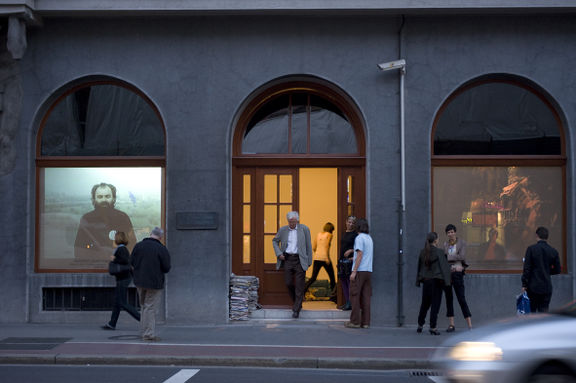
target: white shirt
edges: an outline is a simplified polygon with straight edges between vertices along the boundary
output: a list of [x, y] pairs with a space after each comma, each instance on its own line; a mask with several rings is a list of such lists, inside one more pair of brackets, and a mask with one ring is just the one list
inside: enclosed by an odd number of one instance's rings
[[298, 226], [297, 226], [293, 229], [289, 229], [288, 239], [287, 243], [287, 247], [285, 251], [287, 253], [294, 254], [298, 253], [298, 245], [297, 230]]

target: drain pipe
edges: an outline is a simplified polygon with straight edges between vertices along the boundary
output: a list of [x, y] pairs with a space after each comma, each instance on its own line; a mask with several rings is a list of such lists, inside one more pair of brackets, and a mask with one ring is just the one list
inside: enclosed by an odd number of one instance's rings
[[402, 327], [404, 323], [403, 294], [403, 271], [404, 263], [405, 231], [406, 202], [405, 155], [405, 125], [404, 80], [406, 73], [406, 62], [403, 58], [392, 62], [378, 64], [379, 69], [383, 71], [394, 70], [399, 70], [400, 78], [400, 154], [401, 158], [400, 162], [401, 172], [401, 197], [399, 209], [399, 248], [397, 262], [398, 273], [397, 298], [397, 321], [398, 327]]

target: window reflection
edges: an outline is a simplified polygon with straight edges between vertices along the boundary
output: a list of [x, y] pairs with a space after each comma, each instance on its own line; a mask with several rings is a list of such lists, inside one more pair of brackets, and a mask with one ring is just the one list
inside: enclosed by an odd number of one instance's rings
[[472, 270], [518, 270], [522, 268], [522, 260], [526, 247], [536, 242], [535, 231], [538, 226], [546, 226], [550, 232], [550, 243], [563, 253], [562, 230], [563, 213], [562, 208], [562, 169], [558, 167], [511, 167], [437, 167], [433, 169], [433, 179], [434, 217], [435, 231], [442, 234], [446, 225], [453, 222], [459, 229], [459, 234], [469, 244], [467, 258]]

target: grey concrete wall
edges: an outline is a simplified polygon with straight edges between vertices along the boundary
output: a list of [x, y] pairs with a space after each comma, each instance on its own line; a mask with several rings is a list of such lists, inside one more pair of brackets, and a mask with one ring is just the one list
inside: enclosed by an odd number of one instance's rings
[[0, 237], [1, 246], [0, 251], [0, 287], [1, 291], [9, 292], [0, 305], [0, 323], [25, 320], [27, 314], [25, 302], [27, 298], [26, 277], [26, 269], [28, 248], [30, 244], [26, 222], [27, 167], [29, 158], [18, 149], [27, 147], [26, 135], [20, 133], [19, 127], [23, 96], [21, 85], [21, 67], [19, 62], [14, 61], [6, 50], [5, 31], [0, 40], [0, 59], [0, 207], [0, 226], [4, 228]]
[[[30, 213], [25, 222], [21, 217], [12, 230], [16, 233], [30, 231], [31, 235], [19, 242], [26, 244], [25, 260], [16, 264], [17, 271], [28, 275], [31, 291], [26, 295], [22, 280], [15, 288], [20, 297], [28, 295], [31, 317], [36, 321], [58, 321], [57, 315], [38, 312], [42, 285], [105, 286], [113, 284], [108, 275], [51, 275], [34, 273], [34, 154], [37, 124], [47, 100], [56, 89], [83, 76], [99, 74], [125, 80], [142, 90], [158, 106], [167, 130], [166, 204], [167, 242], [173, 257], [173, 268], [167, 281], [166, 319], [173, 323], [221, 323], [227, 320], [228, 277], [230, 270], [230, 141], [237, 110], [252, 91], [268, 81], [287, 75], [314, 75], [338, 85], [355, 101], [365, 120], [368, 158], [367, 175], [368, 217], [376, 247], [373, 282], [373, 325], [396, 325], [398, 202], [400, 194], [398, 73], [377, 71], [376, 63], [399, 59], [399, 17], [253, 17], [208, 17], [160, 19], [46, 19], [42, 28], [30, 31], [28, 49], [22, 63], [24, 100], [19, 144], [22, 148], [19, 173], [10, 174], [28, 194], [0, 196], [4, 202], [17, 205]], [[407, 172], [407, 243], [404, 282], [405, 323], [414, 323], [421, 291], [414, 287], [415, 260], [430, 225], [430, 135], [433, 118], [442, 102], [460, 85], [480, 75], [493, 72], [521, 75], [541, 85], [556, 99], [567, 119], [568, 156], [574, 151], [569, 126], [574, 112], [576, 74], [555, 70], [574, 62], [574, 19], [570, 17], [533, 17], [409, 17], [404, 25], [402, 54], [409, 64], [406, 78]], [[513, 311], [513, 297], [519, 289], [519, 275], [468, 275], [467, 283], [474, 320], [481, 322]], [[176, 230], [175, 213], [185, 211], [213, 211], [219, 215], [219, 229], [203, 231]], [[556, 277], [557, 291], [553, 304], [573, 297], [573, 280], [571, 276]], [[68, 313], [65, 320], [100, 321], [100, 316]], [[575, 192], [569, 180], [568, 204], [571, 208]], [[574, 237], [569, 230], [568, 249], [572, 259]], [[15, 311], [11, 320], [25, 320], [25, 314]], [[573, 216], [569, 214], [567, 229], [573, 228]], [[10, 251], [10, 245], [2, 244], [2, 252]], [[1, 185], [10, 185], [3, 175]], [[570, 161], [568, 173], [574, 170]]]

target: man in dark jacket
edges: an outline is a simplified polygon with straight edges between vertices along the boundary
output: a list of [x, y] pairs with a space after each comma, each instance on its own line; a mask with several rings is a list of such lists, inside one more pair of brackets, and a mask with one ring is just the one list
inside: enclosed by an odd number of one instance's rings
[[545, 227], [538, 227], [536, 234], [538, 239], [537, 243], [528, 247], [525, 255], [523, 272], [522, 277], [522, 287], [523, 291], [527, 291], [530, 302], [530, 306], [531, 312], [547, 312], [552, 294], [552, 285], [550, 275], [560, 274], [561, 268], [558, 251], [547, 243], [549, 233]]
[[170, 255], [167, 249], [160, 241], [163, 237], [164, 233], [161, 228], [155, 227], [152, 231], [149, 237], [136, 244], [131, 254], [134, 278], [134, 283], [138, 291], [141, 310], [141, 331], [142, 339], [146, 341], [157, 341], [161, 339], [155, 335], [155, 322], [156, 312], [160, 303], [161, 297], [165, 282], [165, 278], [164, 274], [169, 272], [171, 267]]

